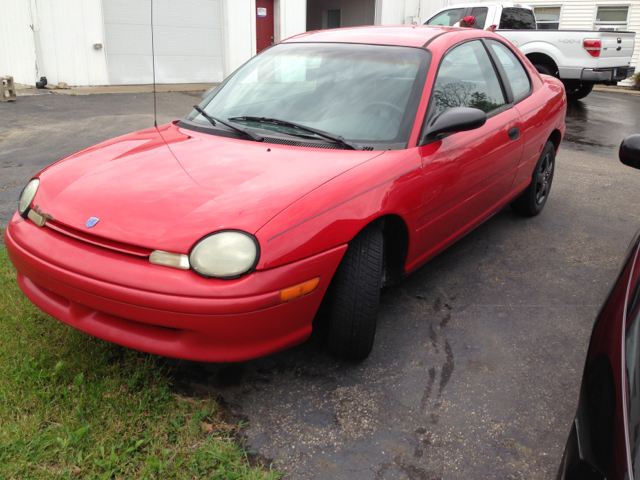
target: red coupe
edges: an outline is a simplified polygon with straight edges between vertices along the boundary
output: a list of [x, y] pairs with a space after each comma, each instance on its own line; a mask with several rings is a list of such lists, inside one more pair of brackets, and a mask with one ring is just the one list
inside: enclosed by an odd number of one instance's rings
[[6, 230], [6, 244], [24, 294], [41, 309], [74, 328], [120, 345], [162, 355], [200, 361], [231, 362], [263, 356], [303, 342], [312, 332], [312, 322], [324, 296], [329, 306], [329, 348], [334, 354], [347, 359], [365, 359], [373, 347], [381, 286], [393, 285], [508, 204], [520, 215], [538, 215], [548, 199], [558, 149], [565, 130], [566, 95], [560, 80], [539, 75], [527, 59], [501, 37], [486, 31], [445, 27], [405, 26], [352, 28], [303, 33], [261, 52], [212, 91], [184, 119], [110, 140], [63, 159], [38, 173], [22, 191], [18, 210]]

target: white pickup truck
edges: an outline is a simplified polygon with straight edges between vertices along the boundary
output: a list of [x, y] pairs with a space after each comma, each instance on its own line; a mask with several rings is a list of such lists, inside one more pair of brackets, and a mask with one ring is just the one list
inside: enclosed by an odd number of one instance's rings
[[526, 5], [504, 2], [499, 4], [495, 3], [473, 3], [452, 5], [441, 10], [424, 23], [428, 25], [457, 26], [460, 19], [470, 15], [477, 19], [474, 28], [485, 29], [492, 25], [496, 25], [496, 32], [507, 39], [524, 53], [540, 73], [547, 74], [557, 77], [564, 83], [568, 99], [577, 100], [586, 97], [596, 83], [612, 85], [633, 75], [634, 68], [630, 65], [634, 47], [635, 33], [618, 31], [564, 30], [536, 30], [536, 19], [532, 8]]

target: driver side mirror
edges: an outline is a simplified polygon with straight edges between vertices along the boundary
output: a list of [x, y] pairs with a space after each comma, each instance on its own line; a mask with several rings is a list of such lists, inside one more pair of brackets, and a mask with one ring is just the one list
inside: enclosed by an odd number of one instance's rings
[[212, 92], [217, 88], [217, 85], [206, 90], [202, 95], [201, 99], [204, 99]]
[[467, 131], [479, 128], [485, 124], [487, 119], [486, 113], [479, 109], [466, 107], [453, 107], [445, 110], [433, 119], [426, 128], [426, 133], [420, 141], [419, 146], [421, 146], [435, 140], [439, 134]]
[[623, 140], [620, 146], [619, 153], [619, 160], [625, 165], [638, 169], [640, 169], [640, 134], [636, 134], [628, 137]]

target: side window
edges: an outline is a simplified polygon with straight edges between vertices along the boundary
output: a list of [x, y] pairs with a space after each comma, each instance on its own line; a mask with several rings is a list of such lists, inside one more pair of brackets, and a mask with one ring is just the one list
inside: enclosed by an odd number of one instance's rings
[[526, 97], [530, 91], [531, 87], [530, 81], [526, 73], [524, 68], [514, 53], [510, 51], [508, 47], [496, 41], [489, 40], [490, 47], [495, 53], [507, 76], [516, 102]]
[[471, 14], [475, 19], [476, 21], [473, 28], [478, 29], [484, 29], [488, 12], [488, 7], [476, 7], [472, 9]]
[[501, 17], [499, 28], [502, 29], [536, 29], [536, 21], [533, 13], [530, 9], [510, 7], [511, 8], [504, 8]]
[[435, 116], [448, 108], [455, 107], [468, 107], [477, 108], [488, 113], [505, 104], [505, 99], [496, 73], [487, 52], [481, 42], [477, 40], [464, 43], [449, 51], [442, 60], [433, 89], [433, 110]]
[[450, 9], [442, 12], [431, 19], [426, 23], [427, 25], [448, 26], [452, 26], [458, 22], [461, 19], [464, 9]]

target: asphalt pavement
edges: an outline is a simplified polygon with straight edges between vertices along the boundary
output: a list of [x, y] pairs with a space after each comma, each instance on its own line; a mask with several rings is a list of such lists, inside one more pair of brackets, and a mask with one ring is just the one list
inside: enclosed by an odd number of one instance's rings
[[[593, 319], [614, 278], [629, 242], [640, 225], [640, 173], [618, 163], [616, 150], [623, 137], [640, 130], [640, 97], [596, 92], [568, 110], [566, 138], [559, 153], [552, 192], [543, 212], [532, 220], [519, 217], [506, 208], [411, 276], [400, 286], [383, 291], [376, 343], [372, 355], [363, 363], [344, 363], [329, 357], [323, 345], [312, 341], [267, 358], [230, 365], [177, 362], [176, 388], [190, 395], [217, 395], [235, 417], [248, 419], [249, 426], [243, 430], [250, 451], [296, 478], [333, 479], [455, 479], [464, 478], [547, 479], [555, 476], [577, 402], [581, 373]], [[151, 94], [83, 95], [79, 96], [45, 95], [19, 98], [17, 103], [0, 105], [0, 228], [5, 226], [16, 207], [20, 188], [40, 169], [66, 155], [105, 139], [153, 125]], [[200, 96], [194, 92], [158, 94], [159, 123], [183, 117]]]

